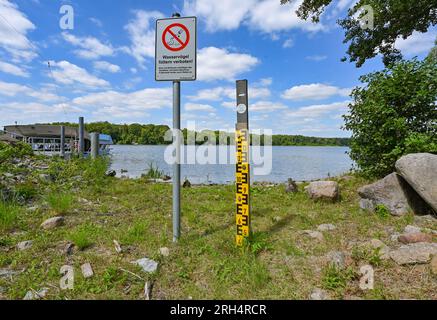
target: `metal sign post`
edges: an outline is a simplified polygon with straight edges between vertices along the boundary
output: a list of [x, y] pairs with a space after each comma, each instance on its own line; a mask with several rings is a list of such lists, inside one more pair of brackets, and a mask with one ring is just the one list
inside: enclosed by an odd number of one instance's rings
[[250, 145], [249, 122], [248, 103], [248, 80], [241, 80], [237, 82], [237, 114], [236, 137], [236, 147], [237, 151], [236, 156], [236, 202], [237, 206], [236, 219], [237, 229], [236, 242], [237, 246], [242, 246], [245, 239], [249, 237], [251, 224], [250, 217], [250, 155], [249, 151]]
[[181, 81], [194, 81], [197, 77], [197, 21], [196, 17], [188, 17], [182, 18], [176, 12], [171, 19], [160, 19], [156, 21], [155, 81], [173, 81], [173, 129], [176, 131], [174, 137], [176, 145], [176, 162], [173, 166], [173, 241], [177, 242], [180, 237], [180, 205], [181, 183], [181, 154], [180, 145], [183, 140], [180, 129], [181, 127], [180, 110], [181, 100]]

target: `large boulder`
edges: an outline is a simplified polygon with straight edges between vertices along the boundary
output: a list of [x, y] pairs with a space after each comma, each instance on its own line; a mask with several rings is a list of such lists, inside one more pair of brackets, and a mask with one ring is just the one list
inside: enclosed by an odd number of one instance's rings
[[318, 181], [310, 183], [306, 190], [310, 198], [316, 200], [325, 199], [323, 200], [337, 201], [340, 196], [339, 186], [337, 182], [333, 181]]
[[425, 201], [432, 207], [435, 212], [437, 212], [437, 155], [426, 153], [419, 154], [410, 154], [403, 157], [396, 162], [396, 169], [399, 175], [403, 177], [409, 184], [422, 198]]
[[401, 216], [413, 211], [418, 214], [424, 214], [428, 211], [426, 204], [408, 184], [403, 179], [394, 172], [383, 179], [378, 181], [373, 184], [365, 186], [359, 189], [358, 192], [361, 199], [360, 205], [362, 209], [369, 210], [374, 210], [379, 205], [385, 206], [393, 216]]

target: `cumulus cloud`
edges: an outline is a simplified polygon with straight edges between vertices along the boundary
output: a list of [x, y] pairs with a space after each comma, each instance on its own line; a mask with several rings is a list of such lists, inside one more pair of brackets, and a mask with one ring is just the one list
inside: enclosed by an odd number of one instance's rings
[[437, 39], [437, 31], [433, 30], [426, 33], [414, 32], [411, 36], [406, 39], [399, 38], [395, 43], [395, 47], [401, 51], [404, 55], [411, 56], [427, 53], [433, 48]]
[[186, 103], [185, 106], [185, 110], [188, 111], [201, 111], [214, 112], [215, 110], [215, 108], [210, 105], [204, 104]]
[[[220, 87], [211, 88], [199, 90], [196, 95], [192, 96], [188, 96], [189, 99], [193, 101], [219, 101], [226, 98], [229, 99], [236, 99], [236, 89], [232, 87], [224, 87], [220, 86]], [[249, 95], [250, 99], [255, 99], [266, 98], [270, 97], [271, 93], [270, 89], [263, 87], [249, 87]]]
[[335, 96], [349, 96], [352, 89], [346, 88], [341, 88], [329, 85], [318, 83], [313, 84], [296, 86], [291, 88], [287, 90], [282, 94], [282, 98], [284, 99], [296, 101], [311, 100], [321, 100], [329, 98]]
[[17, 76], [22, 77], [29, 77], [30, 75], [27, 71], [15, 65], [8, 63], [0, 61], [0, 71], [6, 73]]
[[86, 59], [97, 59], [104, 56], [114, 56], [114, 49], [111, 44], [105, 44], [96, 38], [92, 37], [78, 37], [68, 33], [64, 32], [62, 35], [65, 41], [66, 41], [74, 46], [81, 48], [74, 51], [79, 57]]
[[108, 87], [111, 85], [107, 81], [99, 78], [89, 73], [84, 69], [76, 65], [64, 60], [59, 62], [51, 62], [51, 66], [53, 67], [53, 76], [55, 80], [59, 83], [68, 85], [77, 84], [83, 85], [87, 87], [92, 88]]
[[284, 110], [288, 108], [284, 104], [268, 101], [260, 101], [250, 105], [250, 111], [252, 112], [256, 112], [267, 113], [276, 111], [280, 110]]
[[322, 117], [333, 113], [337, 114], [341, 113], [345, 113], [347, 112], [350, 101], [345, 101], [341, 102], [337, 102], [329, 104], [312, 105], [284, 112], [284, 115], [288, 118], [304, 118], [308, 120]]
[[35, 90], [27, 86], [22, 85], [14, 83], [0, 81], [0, 95], [8, 97], [16, 97], [20, 96], [20, 97], [24, 95], [44, 102], [55, 101], [61, 100], [62, 98], [56, 95], [49, 92], [45, 89]]
[[95, 62], [94, 63], [94, 68], [98, 70], [105, 71], [112, 73], [117, 73], [121, 71], [121, 70], [120, 66], [113, 64], [110, 63], [106, 61], [97, 61]]
[[138, 10], [134, 12], [135, 17], [125, 26], [125, 30], [128, 32], [131, 43], [130, 47], [123, 50], [133, 56], [141, 66], [144, 66], [145, 60], [147, 58], [154, 58], [155, 54], [155, 39], [154, 20], [165, 17], [160, 11], [148, 11]]
[[0, 46], [12, 56], [13, 60], [18, 62], [21, 61], [29, 62], [36, 57], [35, 46], [31, 44], [29, 39], [27, 38], [27, 34], [31, 31], [36, 29], [35, 25], [27, 18], [25, 14], [20, 11], [17, 5], [7, 0], [0, 0]]
[[279, 0], [239, 0], [238, 3], [232, 0], [224, 0], [217, 2], [206, 0], [184, 0], [184, 13], [187, 15], [194, 15], [199, 17], [206, 25], [207, 32], [215, 32], [223, 30], [234, 30], [240, 27], [240, 25], [244, 24], [251, 29], [255, 30], [259, 30], [265, 33], [272, 33], [294, 29], [300, 29], [312, 31], [318, 31], [324, 27], [320, 24], [315, 24], [299, 19], [295, 12], [302, 2], [302, 0], [295, 1], [291, 4], [281, 5]]
[[203, 81], [224, 80], [232, 81], [238, 76], [253, 69], [260, 61], [255, 57], [248, 54], [234, 53], [229, 52], [228, 50], [214, 47], [206, 47], [198, 51], [198, 79]]

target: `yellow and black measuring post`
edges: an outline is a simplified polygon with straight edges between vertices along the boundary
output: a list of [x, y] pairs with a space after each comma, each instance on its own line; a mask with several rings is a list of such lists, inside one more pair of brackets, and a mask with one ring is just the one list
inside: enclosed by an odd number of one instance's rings
[[236, 242], [237, 246], [242, 246], [245, 238], [249, 237], [251, 224], [250, 221], [250, 158], [249, 154], [250, 142], [249, 126], [248, 103], [248, 80], [237, 81], [237, 114], [236, 137], [236, 219], [237, 229]]

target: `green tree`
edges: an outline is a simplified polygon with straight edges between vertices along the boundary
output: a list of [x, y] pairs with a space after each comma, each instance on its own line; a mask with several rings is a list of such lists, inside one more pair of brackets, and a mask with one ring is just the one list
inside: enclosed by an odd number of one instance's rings
[[351, 150], [350, 154], [352, 158], [366, 175], [380, 177], [393, 172], [395, 163], [402, 155], [417, 152], [428, 152], [437, 153], [437, 111], [436, 107], [437, 95], [437, 63], [435, 59], [426, 59], [420, 62], [415, 59], [411, 61], [402, 61], [387, 68], [382, 71], [363, 76], [359, 79], [366, 85], [354, 89], [352, 96], [354, 101], [350, 106], [350, 113], [344, 116], [346, 129], [352, 131], [352, 138], [350, 144]]
[[[358, 0], [354, 7], [350, 9], [346, 18], [338, 21], [345, 31], [345, 36], [344, 43], [349, 43], [348, 53], [350, 62], [355, 62], [358, 67], [362, 66], [366, 60], [372, 58], [381, 53], [386, 66], [401, 60], [401, 54], [395, 47], [396, 40], [400, 37], [407, 39], [414, 31], [425, 32], [432, 26], [437, 25], [437, 0]], [[326, 7], [332, 3], [332, 0], [304, 0], [297, 12], [298, 16], [303, 19], [310, 19], [314, 22], [319, 22], [321, 14], [325, 11]], [[374, 26], [373, 30], [361, 28], [360, 22], [357, 18], [357, 13], [365, 14], [361, 9], [366, 5], [370, 5], [374, 11]], [[281, 0], [282, 4], [295, 2], [297, 0]]]

